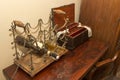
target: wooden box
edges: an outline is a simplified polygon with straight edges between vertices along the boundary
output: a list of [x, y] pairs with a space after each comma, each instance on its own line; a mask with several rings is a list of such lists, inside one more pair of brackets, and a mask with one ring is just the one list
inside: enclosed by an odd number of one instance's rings
[[[56, 29], [57, 33], [58, 31], [62, 31], [66, 29], [66, 27], [67, 26], [67, 29], [68, 27], [70, 33], [66, 35], [66, 37], [68, 40], [67, 39], [67, 44], [65, 46], [66, 48], [71, 50], [75, 48], [79, 45], [86, 41], [88, 38], [88, 33], [87, 29], [82, 27], [78, 27], [78, 23], [75, 23], [75, 4], [68, 4], [70, 5], [66, 5], [55, 8], [52, 9], [53, 23], [54, 27], [56, 24], [58, 25]], [[60, 36], [58, 40], [59, 41], [57, 41], [59, 45], [62, 45], [63, 44], [65, 40], [64, 37], [61, 41], [60, 38]], [[64, 23], [65, 24], [65, 19], [68, 18], [69, 20], [69, 22], [68, 22], [66, 26], [65, 26], [63, 28]], [[58, 10], [58, 13], [54, 11], [57, 10]]]
[[[69, 32], [66, 36], [67, 40], [67, 42], [65, 46], [67, 49], [71, 50], [75, 48], [81, 44], [88, 40], [88, 30], [87, 29], [82, 27], [78, 27], [78, 23], [73, 23], [68, 26]], [[61, 39], [60, 40], [61, 36], [60, 36], [58, 40], [58, 43], [60, 46], [63, 45], [63, 44], [65, 40], [65, 38]], [[62, 28], [62, 30], [63, 30], [63, 29]]]

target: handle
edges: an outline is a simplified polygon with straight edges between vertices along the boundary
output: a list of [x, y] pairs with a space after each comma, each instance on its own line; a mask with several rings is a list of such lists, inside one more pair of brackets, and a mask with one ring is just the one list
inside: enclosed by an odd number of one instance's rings
[[15, 20], [13, 21], [16, 26], [24, 28], [26, 26], [20, 21]]
[[54, 10], [52, 11], [58, 14], [66, 14], [66, 12], [62, 10], [56, 9], [58, 10]]

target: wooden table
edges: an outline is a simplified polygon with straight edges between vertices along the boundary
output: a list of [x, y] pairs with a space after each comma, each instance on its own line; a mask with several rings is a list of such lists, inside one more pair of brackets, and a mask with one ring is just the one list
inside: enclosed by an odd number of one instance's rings
[[[13, 80], [76, 80], [80, 79], [81, 80], [99, 59], [104, 55], [108, 48], [104, 43], [91, 39], [89, 40], [75, 49], [76, 50], [70, 51], [65, 55], [62, 57], [57, 61], [53, 63], [49, 66], [40, 72], [35, 76], [33, 78], [31, 77], [22, 70], [19, 68], [15, 75]], [[11, 79], [12, 76], [16, 68], [16, 65], [14, 64], [4, 69], [3, 72], [5, 76], [7, 79]]]

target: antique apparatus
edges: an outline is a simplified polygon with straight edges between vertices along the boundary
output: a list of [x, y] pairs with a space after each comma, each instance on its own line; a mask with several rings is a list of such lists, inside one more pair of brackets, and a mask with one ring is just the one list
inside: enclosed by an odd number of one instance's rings
[[53, 22], [54, 26], [56, 23], [58, 26], [56, 29], [58, 39], [57, 40], [57, 41], [60, 46], [64, 44], [64, 42], [66, 42], [65, 47], [70, 50], [76, 49], [75, 48], [89, 39], [90, 36], [91, 38], [92, 34], [92, 30], [88, 27], [80, 23], [76, 23], [74, 19], [75, 17], [75, 12], [74, 14], [75, 8], [74, 10], [75, 4], [71, 4], [69, 5], [65, 5], [60, 7], [54, 8], [52, 10], [53, 18]]
[[61, 46], [57, 46], [59, 45], [55, 42], [57, 42], [57, 38], [55, 33], [54, 32], [56, 25], [53, 28], [51, 21], [51, 15], [48, 22], [49, 23], [44, 24], [42, 20], [43, 19], [39, 19], [36, 27], [30, 27], [32, 26], [28, 23], [25, 24], [20, 21], [14, 20], [12, 23], [10, 31], [13, 33], [11, 33], [13, 36], [13, 40], [12, 44], [14, 45], [15, 52], [14, 56], [17, 57], [14, 59], [14, 63], [17, 65], [31, 76], [33, 77], [35, 75], [40, 71], [49, 65], [53, 62], [57, 60], [63, 55], [66, 53], [67, 53], [67, 49], [64, 48], [65, 43]]
[[[27, 23], [25, 24], [20, 21], [14, 20], [12, 23], [10, 31], [11, 31], [13, 36], [13, 40], [12, 44], [14, 45], [15, 52], [14, 56], [17, 57], [14, 59], [14, 63], [19, 67], [22, 69], [31, 76], [33, 77], [35, 75], [43, 69], [49, 65], [53, 62], [58, 60], [60, 57], [68, 52], [68, 49], [72, 50], [84, 42], [88, 40], [89, 36], [90, 38], [92, 34], [91, 33], [91, 29], [90, 29], [86, 26], [82, 25], [79, 23], [75, 23], [74, 20], [74, 4], [69, 4], [71, 5], [66, 5], [61, 7], [55, 8], [52, 9], [52, 14], [51, 14], [47, 23], [43, 23], [42, 19], [39, 19], [36, 27], [31, 27], [30, 23]], [[90, 32], [90, 35], [87, 34], [89, 34]]]
[[69, 25], [65, 28], [67, 29], [63, 28], [58, 31], [61, 32], [62, 32], [66, 30], [65, 36], [64, 34], [62, 34], [60, 35], [57, 41], [59, 44], [59, 45], [63, 45], [65, 40], [66, 41], [67, 41], [66, 45], [65, 45], [67, 49], [71, 50], [75, 49], [75, 48], [89, 39], [88, 32], [89, 31], [85, 28], [81, 26], [79, 28], [79, 24], [77, 23], [73, 23]]

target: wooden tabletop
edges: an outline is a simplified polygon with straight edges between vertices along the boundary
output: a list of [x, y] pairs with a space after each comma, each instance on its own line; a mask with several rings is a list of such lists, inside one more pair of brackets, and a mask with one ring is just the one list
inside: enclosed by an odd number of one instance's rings
[[[33, 78], [31, 77], [22, 70], [19, 68], [15, 75], [13, 80], [75, 80], [82, 79], [85, 75], [93, 66], [100, 58], [104, 55], [108, 48], [104, 43], [91, 39], [89, 40], [75, 49], [76, 50], [70, 51], [65, 55], [62, 57], [57, 61], [53, 63], [40, 72], [35, 76]], [[16, 67], [16, 65], [14, 64], [4, 69], [3, 72], [6, 78], [11, 79], [11, 78], [13, 75], [15, 71]]]

